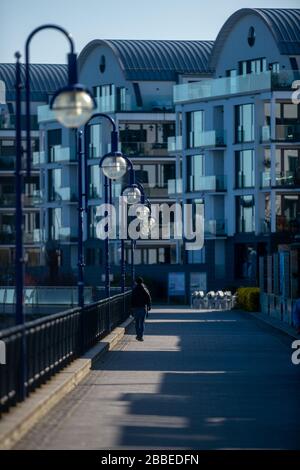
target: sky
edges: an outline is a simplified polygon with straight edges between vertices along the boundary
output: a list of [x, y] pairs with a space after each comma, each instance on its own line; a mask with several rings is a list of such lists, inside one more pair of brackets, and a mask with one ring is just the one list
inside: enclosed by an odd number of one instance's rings
[[[55, 23], [67, 29], [74, 38], [76, 50], [78, 54], [88, 42], [94, 39], [214, 39], [227, 18], [235, 11], [241, 8], [300, 8], [300, 0], [273, 0], [269, 1], [217, 0], [212, 1], [206, 0], [0, 0], [0, 16], [1, 20], [0, 37], [0, 62], [14, 62], [14, 52], [19, 51], [24, 55], [24, 46], [27, 37], [34, 28], [46, 23]], [[65, 39], [60, 33], [49, 30], [37, 34], [32, 41], [30, 50], [31, 62], [38, 63], [65, 63], [68, 46]]]

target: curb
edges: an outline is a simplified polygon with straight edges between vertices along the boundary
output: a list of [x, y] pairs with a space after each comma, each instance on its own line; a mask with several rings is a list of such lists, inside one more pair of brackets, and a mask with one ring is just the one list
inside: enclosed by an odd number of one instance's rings
[[263, 312], [245, 312], [247, 313], [253, 318], [254, 318], [261, 321], [271, 327], [292, 338], [297, 339], [295, 340], [300, 339], [300, 334], [299, 336], [290, 325], [286, 324], [279, 320], [262, 313]]
[[26, 400], [10, 410], [0, 421], [0, 450], [9, 450], [43, 417], [83, 380], [88, 374], [94, 363], [103, 355], [117, 345], [117, 344], [124, 336], [134, 319], [129, 317], [126, 321], [116, 328], [107, 336], [81, 357], [77, 359], [64, 369], [54, 376], [45, 384], [32, 393]]

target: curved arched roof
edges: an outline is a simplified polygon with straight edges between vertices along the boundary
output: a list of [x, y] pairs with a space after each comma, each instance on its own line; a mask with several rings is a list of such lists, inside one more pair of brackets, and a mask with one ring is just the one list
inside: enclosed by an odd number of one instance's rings
[[213, 41], [179, 40], [93, 40], [82, 51], [79, 56], [79, 67], [81, 67], [88, 56], [97, 46], [105, 45], [112, 49], [118, 60], [121, 67], [124, 72], [126, 79], [133, 80], [175, 81], [179, 74], [208, 73], [209, 69], [208, 65], [211, 52], [213, 45]]
[[234, 26], [240, 19], [250, 14], [257, 15], [267, 26], [273, 35], [281, 54], [300, 54], [300, 9], [266, 9], [244, 8], [232, 14], [224, 24], [217, 37], [213, 48], [209, 65], [214, 70], [222, 50], [223, 45]]
[[[31, 99], [37, 101], [46, 101], [48, 94], [54, 93], [58, 89], [67, 84], [67, 66], [63, 64], [30, 64], [30, 71]], [[6, 87], [7, 100], [13, 100], [15, 92], [15, 63], [0, 63], [0, 80], [4, 80]], [[24, 64], [21, 64], [21, 78], [23, 83], [25, 83], [25, 68]]]

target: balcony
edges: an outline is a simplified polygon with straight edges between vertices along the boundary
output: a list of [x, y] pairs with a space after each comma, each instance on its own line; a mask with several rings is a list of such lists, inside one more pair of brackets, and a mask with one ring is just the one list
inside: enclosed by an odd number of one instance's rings
[[261, 187], [264, 188], [270, 188], [271, 186], [271, 175], [270, 171], [264, 171], [266, 172], [262, 172], [261, 177]]
[[[0, 117], [0, 130], [15, 130], [16, 116], [12, 114], [7, 113]], [[30, 126], [32, 131], [39, 130], [38, 125], [37, 116], [35, 115], [31, 115], [30, 118]], [[25, 115], [21, 115], [21, 130], [25, 130], [26, 126], [26, 117]]]
[[79, 199], [78, 198], [75, 188], [67, 187], [61, 187], [53, 188], [53, 186], [50, 190], [49, 195], [49, 202], [55, 202], [53, 201], [60, 202], [75, 202]]
[[41, 243], [45, 241], [45, 233], [44, 229], [40, 229], [39, 228], [35, 229], [31, 232], [25, 232], [23, 236], [23, 239], [24, 243]]
[[299, 72], [290, 70], [285, 70], [277, 73], [268, 71], [257, 74], [240, 75], [235, 77], [226, 77], [214, 79], [210, 79], [197, 82], [181, 84], [174, 86], [173, 93], [174, 104], [191, 101], [195, 101], [212, 98], [220, 96], [228, 96], [236, 94], [241, 94], [250, 93], [263, 90], [292, 90], [292, 82], [300, 78]]
[[101, 199], [102, 197], [102, 187], [98, 186], [99, 185], [90, 184], [89, 187], [89, 198], [92, 199]]
[[275, 186], [271, 184], [271, 175], [270, 171], [266, 172], [262, 172], [262, 179], [261, 186], [262, 188], [281, 187], [290, 188], [299, 187], [300, 185], [300, 175], [298, 175], [296, 171], [291, 172], [291, 171], [280, 172], [276, 172], [275, 179]]
[[16, 205], [16, 197], [15, 193], [4, 193], [0, 195], [0, 206], [9, 207], [15, 207]]
[[276, 215], [276, 232], [278, 232], [299, 233], [300, 227], [300, 222], [299, 218], [292, 217], [284, 215]]
[[77, 233], [75, 229], [68, 227], [59, 227], [51, 226], [50, 231], [50, 239], [53, 241], [57, 241], [76, 242], [77, 240]]
[[74, 148], [74, 152], [71, 152], [69, 147], [63, 147], [60, 145], [56, 145], [51, 147], [50, 146], [48, 158], [49, 156], [49, 162], [54, 163], [74, 161], [76, 161], [75, 149]]
[[168, 156], [167, 144], [166, 142], [160, 143], [133, 142], [121, 142], [121, 151], [125, 154], [131, 157], [148, 156], [159, 157], [164, 156]]
[[56, 118], [54, 112], [51, 110], [50, 109], [49, 105], [41, 105], [43, 106], [39, 106], [37, 112], [38, 110], [37, 119], [39, 124], [45, 122], [52, 121], [56, 121]]
[[125, 93], [125, 95], [121, 100], [119, 96], [118, 98], [115, 92], [110, 95], [98, 97], [96, 97], [97, 108], [97, 112], [109, 113], [128, 112], [174, 112], [174, 107], [170, 96], [161, 96], [153, 101], [150, 101], [142, 106], [137, 106], [136, 104], [135, 97], [128, 92]]
[[182, 179], [171, 179], [169, 180], [168, 181], [168, 194], [169, 196], [173, 196], [182, 194]]
[[32, 157], [32, 165], [35, 166], [39, 166], [45, 163], [46, 162], [45, 157], [45, 152], [43, 151], [36, 151], [38, 152], [33, 152]]
[[261, 129], [261, 141], [267, 143], [272, 141], [277, 142], [300, 142], [300, 124], [294, 124], [288, 125], [276, 125], [275, 136], [274, 140], [271, 137], [271, 131], [270, 126], [263, 126]]
[[171, 136], [173, 137], [168, 137], [168, 141], [167, 146], [168, 152], [174, 152], [181, 151], [182, 149], [182, 136]]
[[190, 137], [190, 141], [191, 143], [190, 148], [205, 147], [222, 147], [226, 146], [225, 130], [212, 130], [210, 131], [204, 131], [200, 134], [191, 133]]
[[15, 243], [16, 239], [15, 232], [15, 225], [13, 224], [2, 224], [0, 228], [0, 244], [7, 244], [9, 245]]
[[195, 178], [196, 177], [191, 177], [190, 184], [190, 192], [195, 191], [211, 191], [213, 192], [226, 191], [227, 186], [227, 182], [226, 175], [214, 175], [210, 176], [202, 176]]
[[167, 198], [168, 194], [168, 184], [162, 185], [149, 186], [147, 183], [142, 183], [143, 187], [144, 187], [145, 193], [149, 198]]
[[205, 220], [204, 223], [204, 234], [206, 238], [212, 237], [225, 236], [227, 235], [227, 221], [224, 219], [213, 219], [209, 220]]

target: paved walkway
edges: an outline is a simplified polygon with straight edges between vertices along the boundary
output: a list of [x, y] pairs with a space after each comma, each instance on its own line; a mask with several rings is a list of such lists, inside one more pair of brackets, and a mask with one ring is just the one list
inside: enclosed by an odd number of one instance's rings
[[300, 449], [299, 433], [300, 419], [300, 366], [294, 366], [291, 362], [291, 338], [247, 314], [240, 312], [202, 312], [175, 308], [153, 310], [147, 323], [145, 341], [141, 343], [136, 341], [133, 331], [112, 351], [99, 361], [86, 379], [57, 406], [19, 442], [17, 449], [163, 449], [280, 448], [288, 449], [295, 448]]

